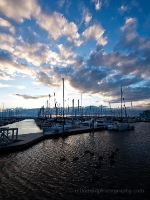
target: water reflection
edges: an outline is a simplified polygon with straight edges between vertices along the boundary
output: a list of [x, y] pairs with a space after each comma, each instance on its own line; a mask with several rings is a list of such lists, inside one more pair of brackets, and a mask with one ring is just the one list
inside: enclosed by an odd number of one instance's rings
[[18, 128], [18, 133], [21, 134], [25, 134], [34, 133], [41, 132], [40, 128], [37, 126], [34, 120], [35, 119], [25, 119], [25, 120], [13, 123], [14, 124], [9, 124], [5, 126], [1, 126], [3, 127], [16, 128]]
[[[24, 151], [14, 153], [7, 155], [0, 156], [0, 175], [1, 185], [0, 189], [1, 199], [38, 199], [42, 200], [49, 199], [111, 199], [149, 199], [148, 188], [149, 190], [150, 170], [149, 166], [150, 162], [150, 148], [148, 144], [150, 143], [150, 136], [149, 132], [150, 124], [142, 123], [137, 123], [134, 131], [126, 132], [120, 132], [100, 131], [93, 134], [89, 133], [69, 136], [63, 139], [62, 138], [46, 140]], [[132, 190], [139, 189], [144, 190], [144, 193], [130, 194], [126, 192], [125, 194], [118, 193], [117, 195], [113, 193], [114, 190], [122, 190], [125, 189]], [[110, 163], [109, 154], [117, 148], [119, 149], [115, 156], [115, 163]], [[102, 160], [98, 160], [98, 155], [105, 155]], [[95, 191], [99, 191], [99, 193], [93, 192], [88, 193], [88, 189]], [[85, 153], [86, 149], [95, 154]], [[112, 192], [104, 193], [109, 189], [113, 189]], [[59, 160], [62, 157], [66, 157], [64, 161]], [[98, 167], [95, 167], [98, 163], [102, 164]], [[78, 160], [73, 160], [74, 157], [78, 157]]]

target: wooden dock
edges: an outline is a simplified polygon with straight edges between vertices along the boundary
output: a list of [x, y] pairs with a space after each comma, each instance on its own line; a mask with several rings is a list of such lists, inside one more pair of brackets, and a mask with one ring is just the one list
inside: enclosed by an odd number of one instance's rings
[[94, 132], [96, 131], [103, 130], [103, 128], [99, 127], [101, 128], [94, 128], [94, 130], [90, 128], [81, 128], [69, 129], [68, 131], [60, 132], [51, 132], [47, 129], [45, 129], [45, 131], [37, 133], [33, 133], [18, 135], [17, 140], [16, 139], [13, 143], [7, 144], [0, 144], [0, 154], [9, 153], [16, 151], [25, 149], [31, 147], [33, 145], [46, 139], [49, 139], [61, 137], [66, 137], [70, 135], [72, 135], [90, 132]]

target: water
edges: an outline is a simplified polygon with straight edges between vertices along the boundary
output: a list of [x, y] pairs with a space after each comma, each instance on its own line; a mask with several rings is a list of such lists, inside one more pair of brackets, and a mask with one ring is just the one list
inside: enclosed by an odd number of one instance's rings
[[[57, 200], [62, 199], [66, 200], [71, 199], [73, 200], [78, 199], [106, 199], [110, 200], [139, 199], [146, 200], [150, 199], [149, 188], [150, 190], [150, 136], [149, 132], [150, 128], [150, 123], [137, 123], [135, 126], [135, 130], [119, 132], [114, 132], [105, 130], [97, 132], [93, 134], [89, 133], [69, 136], [65, 138], [52, 139], [46, 140], [26, 150], [5, 155], [0, 156], [0, 200], [11, 199], [17, 199], [22, 200], [35, 199], [40, 200], [55, 199]], [[117, 148], [119, 149], [115, 157], [115, 163], [110, 163], [109, 154]], [[103, 160], [98, 160], [98, 155], [104, 155]], [[86, 150], [90, 150], [93, 154], [84, 153]], [[65, 161], [60, 161], [60, 157], [66, 157]], [[93, 179], [93, 173], [100, 177]], [[78, 157], [78, 160], [73, 161], [73, 157]], [[102, 167], [96, 167], [98, 162]]]
[[41, 132], [40, 128], [37, 126], [34, 120], [35, 119], [25, 119], [25, 120], [13, 123], [14, 124], [9, 124], [1, 127], [17, 128], [18, 128], [18, 132], [19, 136], [21, 134], [25, 134], [34, 133]]

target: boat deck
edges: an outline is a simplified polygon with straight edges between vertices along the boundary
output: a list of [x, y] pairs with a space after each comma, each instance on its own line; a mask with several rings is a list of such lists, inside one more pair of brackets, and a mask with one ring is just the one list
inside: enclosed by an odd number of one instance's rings
[[25, 149], [39, 142], [44, 140], [45, 139], [55, 138], [62, 137], [66, 137], [70, 135], [80, 134], [82, 133], [93, 132], [98, 131], [103, 129], [102, 127], [91, 129], [87, 127], [87, 128], [85, 127], [81, 128], [69, 129], [68, 131], [60, 132], [55, 132], [55, 133], [45, 129], [45, 132], [32, 133], [26, 134], [22, 134], [18, 135], [18, 136], [17, 140], [12, 143], [8, 144], [5, 144], [1, 145], [0, 143], [0, 154], [8, 153], [12, 153], [11, 152]]

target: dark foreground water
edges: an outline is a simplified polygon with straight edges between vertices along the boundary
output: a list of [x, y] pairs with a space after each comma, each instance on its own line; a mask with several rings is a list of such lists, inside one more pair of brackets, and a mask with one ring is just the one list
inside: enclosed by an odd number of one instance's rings
[[[56, 199], [56, 200], [63, 199], [71, 200], [78, 199], [103, 199], [114, 200], [135, 199], [150, 200], [150, 123], [137, 123], [134, 131], [115, 132], [105, 131], [96, 132], [93, 134], [87, 133], [78, 135], [74, 135], [63, 138], [46, 140], [26, 150], [10, 154], [0, 156], [0, 200], [12, 199], [16, 200], [20, 199], [21, 200], [35, 199], [39, 200]], [[117, 148], [120, 150], [116, 152], [114, 163], [110, 163], [109, 154]], [[98, 155], [104, 155], [103, 160], [98, 160]], [[85, 153], [85, 150], [90, 150], [93, 154]], [[60, 162], [60, 157], [64, 157], [67, 159]], [[78, 160], [73, 161], [73, 157], [78, 157]]]

